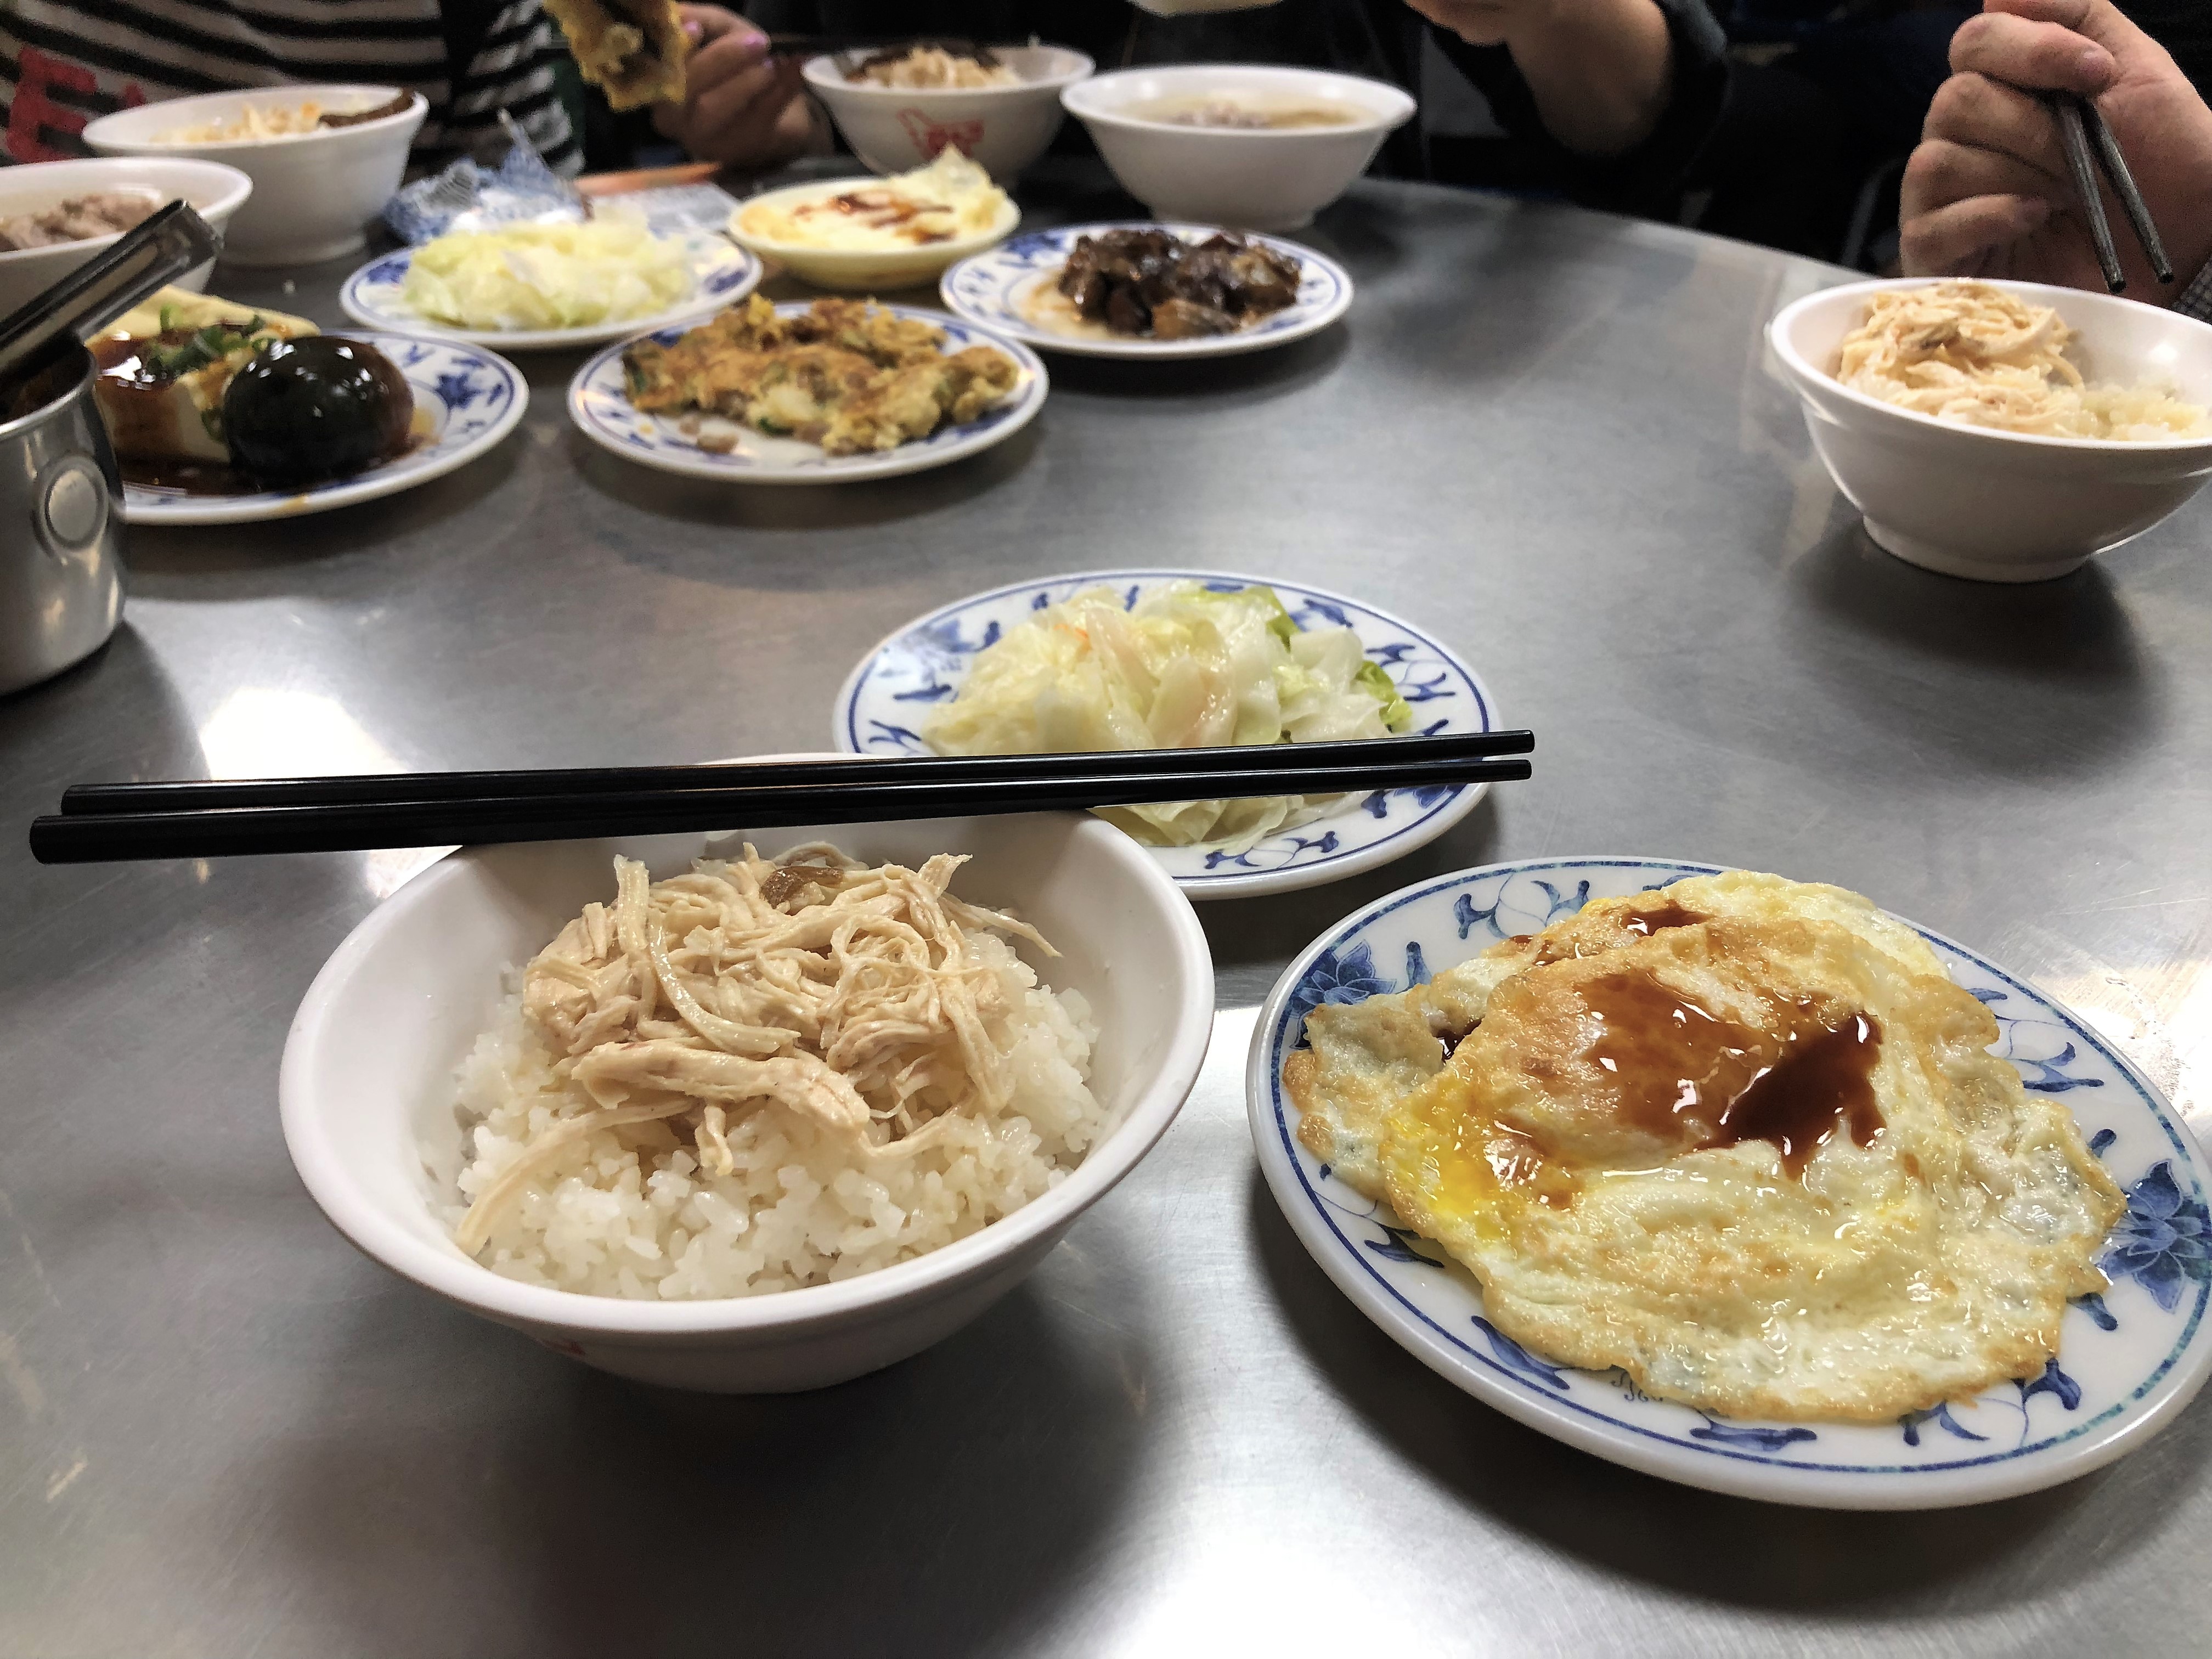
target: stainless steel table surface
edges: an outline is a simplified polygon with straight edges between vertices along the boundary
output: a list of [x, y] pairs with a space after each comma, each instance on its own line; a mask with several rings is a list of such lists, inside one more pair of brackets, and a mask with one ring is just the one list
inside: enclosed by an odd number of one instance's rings
[[[2067, 580], [2009, 589], [1927, 575], [1875, 550], [1828, 482], [1760, 343], [1765, 319], [1833, 271], [1672, 229], [1413, 186], [1362, 185], [1310, 233], [1361, 285], [1346, 324], [1293, 348], [1164, 369], [1061, 360], [1041, 420], [990, 454], [918, 477], [841, 489], [732, 489], [653, 474], [587, 446], [562, 410], [573, 358], [532, 358], [527, 422], [497, 453], [424, 489], [345, 513], [249, 528], [131, 534], [125, 625], [96, 660], [0, 706], [7, 947], [0, 956], [0, 1656], [243, 1655], [2206, 1652], [2212, 1635], [2212, 1397], [2142, 1452], [2058, 1491], [1966, 1511], [1898, 1516], [1804, 1512], [1696, 1493], [1571, 1452], [1459, 1395], [1370, 1327], [1304, 1255], [1256, 1174], [1240, 1092], [1251, 1011], [1293, 951], [1357, 903], [1428, 873], [1521, 854], [1622, 851], [1687, 856], [1841, 882], [1994, 955], [2076, 1005], [2203, 1122], [2212, 1106], [2212, 576], [2204, 505]], [[621, 1384], [447, 1306], [356, 1255], [307, 1200], [279, 1138], [275, 1075], [290, 1012], [327, 952], [421, 860], [408, 854], [48, 869], [28, 861], [21, 827], [76, 780], [657, 761], [823, 745], [833, 692], [866, 647], [923, 610], [994, 583], [1117, 562], [1182, 562], [1329, 584], [1409, 614], [1463, 650], [1540, 743], [1536, 770], [1420, 854], [1339, 886], [1203, 909], [1219, 968], [1219, 1029], [1202, 1083], [1162, 1146], [1016, 1293], [941, 1347], [876, 1376], [806, 1397], [694, 1399]], [[226, 272], [224, 289], [333, 322], [340, 264], [296, 283]]]

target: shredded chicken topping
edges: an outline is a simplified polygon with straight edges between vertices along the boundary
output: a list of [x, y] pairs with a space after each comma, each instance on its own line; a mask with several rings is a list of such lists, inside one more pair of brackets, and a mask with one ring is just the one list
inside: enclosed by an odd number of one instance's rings
[[2003, 289], [1972, 281], [1951, 281], [1870, 295], [1864, 320], [1842, 341], [1834, 376], [1847, 386], [1902, 407], [1946, 420], [2006, 430], [2062, 436], [2147, 441], [2197, 435], [2208, 428], [2207, 411], [2157, 386], [2092, 386], [2065, 354], [2075, 334], [2052, 307], [2034, 305]]
[[766, 861], [749, 844], [738, 861], [700, 860], [691, 872], [654, 883], [641, 863], [617, 858], [615, 903], [590, 902], [526, 968], [523, 1010], [556, 1054], [555, 1071], [592, 1105], [541, 1132], [476, 1199], [457, 1230], [457, 1242], [471, 1256], [483, 1247], [495, 1218], [551, 1157], [599, 1130], [678, 1119], [691, 1131], [702, 1168], [718, 1176], [734, 1168], [726, 1136], [732, 1123], [759, 1109], [791, 1112], [869, 1158], [902, 1158], [932, 1143], [932, 1127], [960, 1112], [996, 1113], [1012, 1097], [1011, 1040], [998, 976], [969, 945], [969, 930], [995, 929], [1057, 954], [1039, 933], [1012, 915], [966, 904], [947, 890], [964, 856], [938, 854], [919, 869], [864, 866], [827, 845], [807, 846]]

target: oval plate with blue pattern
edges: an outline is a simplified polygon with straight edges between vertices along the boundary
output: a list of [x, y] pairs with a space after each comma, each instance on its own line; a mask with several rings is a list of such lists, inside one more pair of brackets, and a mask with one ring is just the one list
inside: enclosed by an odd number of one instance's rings
[[[975, 655], [1031, 614], [1084, 588], [1108, 586], [1131, 608], [1146, 592], [1173, 582], [1194, 581], [1224, 592], [1258, 584], [1272, 586], [1300, 628], [1348, 626], [1355, 629], [1369, 659], [1382, 665], [1414, 713], [1413, 731], [1425, 734], [1476, 732], [1500, 729], [1496, 702], [1471, 667], [1446, 647], [1400, 618], [1332, 592], [1279, 579], [1206, 571], [1143, 568], [1079, 573], [1003, 587], [953, 603], [909, 624], [873, 648], [841, 689], [834, 715], [835, 741], [846, 752], [880, 756], [927, 754], [920, 730], [931, 707], [953, 697]], [[1154, 855], [1193, 900], [1290, 891], [1338, 880], [1388, 862], [1432, 841], [1470, 812], [1488, 786], [1481, 784], [1374, 792], [1324, 817], [1236, 852], [1206, 848], [1154, 848]]]
[[1687, 1485], [1775, 1502], [1842, 1509], [1931, 1509], [1989, 1501], [2046, 1487], [2085, 1474], [2144, 1443], [2183, 1409], [2212, 1368], [2205, 1317], [2212, 1285], [2212, 1237], [2205, 1156], [2158, 1092], [2094, 1030], [2019, 978], [1953, 941], [1919, 929], [1956, 981], [1988, 1006], [2002, 1033], [1997, 1046], [2033, 1091], [2062, 1097], [2128, 1200], [2100, 1260], [2112, 1287], [2068, 1309], [2057, 1354], [2040, 1373], [1891, 1424], [1738, 1422], [1643, 1395], [1624, 1373], [1572, 1370], [1522, 1348], [1487, 1322], [1478, 1283], [1435, 1244], [1341, 1182], [1294, 1138], [1297, 1115], [1279, 1080], [1310, 1007], [1402, 990], [1512, 934], [1533, 933], [1596, 898], [1660, 887], [1716, 866], [1639, 857], [1538, 859], [1439, 876], [1367, 905], [1311, 945], [1280, 978], [1260, 1012], [1247, 1069], [1248, 1115], [1265, 1176], [1304, 1245], [1359, 1309], [1416, 1358], [1479, 1400], [1558, 1439], [1623, 1465]]
[[940, 296], [954, 313], [1043, 349], [1091, 356], [1153, 360], [1217, 357], [1265, 349], [1304, 337], [1329, 326], [1348, 309], [1354, 292], [1352, 278], [1341, 266], [1305, 246], [1254, 233], [1236, 233], [1299, 262], [1299, 289], [1292, 304], [1231, 334], [1171, 340], [1111, 335], [1054, 303], [1054, 283], [1079, 238], [1115, 230], [1165, 230], [1189, 242], [1221, 233], [1220, 227], [1170, 222], [1127, 222], [1060, 228], [1026, 233], [952, 265], [940, 280]]
[[528, 404], [528, 386], [516, 367], [487, 349], [471, 344], [356, 330], [343, 336], [374, 346], [398, 368], [414, 391], [419, 441], [405, 453], [361, 474], [298, 489], [212, 495], [130, 483], [125, 489], [125, 518], [131, 524], [167, 526], [233, 524], [261, 521], [325, 511], [404, 491], [461, 467], [496, 446], [520, 422]]
[[763, 268], [758, 258], [718, 234], [696, 232], [686, 238], [694, 277], [693, 290], [684, 300], [657, 313], [616, 319], [582, 327], [553, 330], [476, 330], [453, 328], [422, 317], [402, 298], [402, 287], [416, 249], [403, 249], [380, 256], [350, 274], [340, 289], [340, 305], [349, 317], [367, 326], [494, 346], [510, 351], [584, 349], [654, 331], [686, 319], [696, 319], [745, 298], [763, 278]]
[[[972, 421], [946, 427], [887, 451], [836, 456], [797, 438], [768, 435], [726, 420], [711, 422], [730, 449], [702, 448], [700, 434], [684, 428], [699, 423], [639, 412], [629, 399], [623, 363], [623, 351], [641, 338], [672, 344], [685, 331], [672, 326], [611, 346], [585, 364], [571, 383], [568, 400], [571, 417], [588, 438], [617, 455], [658, 470], [729, 483], [769, 484], [828, 484], [902, 475], [943, 465], [1001, 443], [1030, 422], [1041, 409], [1050, 386], [1045, 367], [1032, 352], [1012, 340], [936, 311], [889, 304], [883, 310], [937, 327], [947, 337], [943, 349], [948, 356], [977, 344], [996, 348], [1015, 360], [1018, 374], [1012, 391]], [[803, 314], [811, 302], [793, 301], [778, 306], [779, 315]]]

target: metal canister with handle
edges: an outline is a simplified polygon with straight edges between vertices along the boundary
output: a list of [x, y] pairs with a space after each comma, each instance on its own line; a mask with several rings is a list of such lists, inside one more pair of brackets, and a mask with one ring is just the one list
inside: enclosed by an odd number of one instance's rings
[[21, 414], [0, 424], [0, 694], [43, 680], [88, 656], [106, 641], [120, 619], [123, 601], [121, 488], [115, 459], [94, 402], [94, 362], [86, 347], [71, 337], [59, 343], [49, 364], [29, 377], [15, 402]]
[[122, 493], [117, 463], [93, 398], [98, 368], [81, 337], [95, 333], [172, 278], [216, 255], [221, 240], [186, 204], [172, 203], [0, 324], [0, 694], [47, 678], [91, 654], [111, 636], [122, 612]]

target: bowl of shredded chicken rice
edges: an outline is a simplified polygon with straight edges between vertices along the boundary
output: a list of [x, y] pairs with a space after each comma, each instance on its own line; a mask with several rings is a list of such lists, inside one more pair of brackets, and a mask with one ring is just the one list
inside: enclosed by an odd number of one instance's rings
[[895, 1362], [947, 1335], [1014, 1285], [1158, 1140], [1194, 1082], [1212, 1026], [1211, 957], [1190, 905], [1139, 846], [1095, 817], [1042, 815], [477, 848], [444, 859], [372, 912], [331, 958], [301, 1003], [285, 1053], [279, 1090], [286, 1140], [305, 1185], [341, 1232], [372, 1258], [437, 1294], [606, 1371], [665, 1385], [732, 1393], [824, 1387]]

